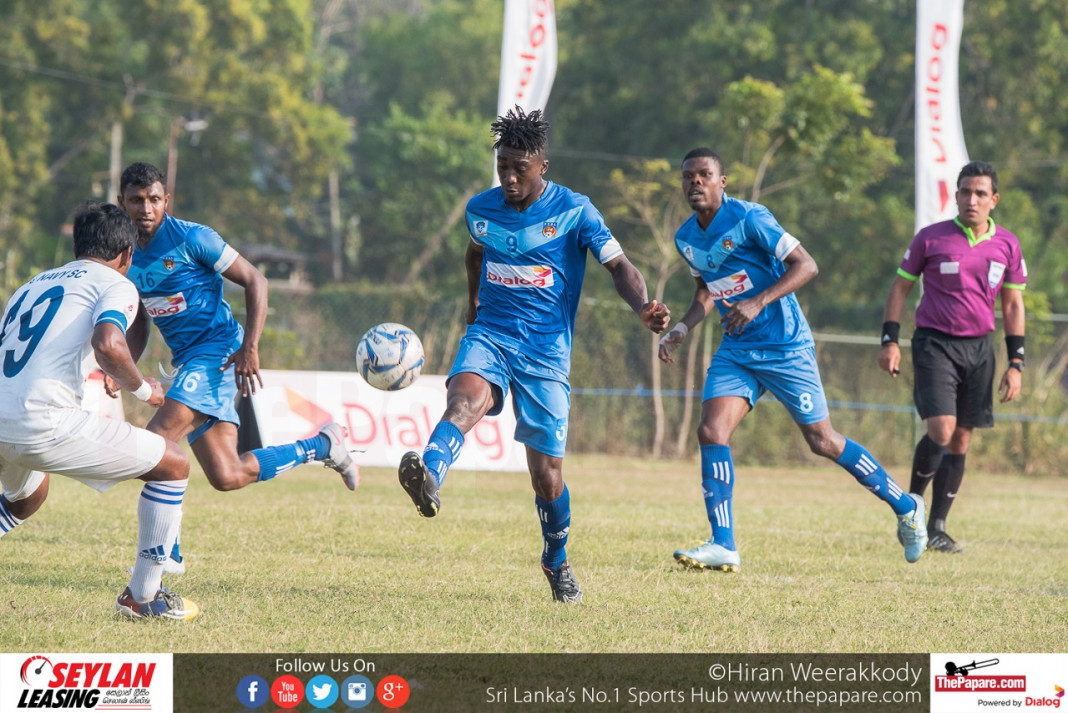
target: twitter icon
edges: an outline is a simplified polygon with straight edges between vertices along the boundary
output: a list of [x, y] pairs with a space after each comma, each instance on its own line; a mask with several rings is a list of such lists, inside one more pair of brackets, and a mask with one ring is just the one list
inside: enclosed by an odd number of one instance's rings
[[337, 700], [339, 696], [339, 688], [337, 682], [329, 676], [320, 674], [315, 676], [309, 680], [306, 686], [305, 697], [308, 702], [317, 709], [323, 709], [330, 708]]

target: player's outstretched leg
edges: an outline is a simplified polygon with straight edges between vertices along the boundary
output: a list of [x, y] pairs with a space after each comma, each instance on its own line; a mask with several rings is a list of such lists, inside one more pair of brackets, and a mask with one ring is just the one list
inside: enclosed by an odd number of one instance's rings
[[420, 515], [424, 517], [434, 517], [440, 508], [440, 500], [438, 492], [438, 483], [434, 476], [430, 473], [419, 454], [413, 451], [409, 451], [402, 457], [398, 472], [399, 482], [411, 499]]
[[403, 456], [398, 472], [400, 483], [411, 498], [421, 516], [426, 517], [434, 517], [440, 508], [439, 489], [444, 482], [449, 469], [459, 455], [465, 440], [464, 433], [452, 421], [442, 420], [434, 427], [422, 456], [412, 451]]
[[890, 506], [898, 518], [898, 540], [905, 547], [905, 559], [911, 563], [918, 560], [927, 546], [928, 537], [925, 519], [925, 503], [921, 496], [913, 494], [906, 494], [887, 472], [864, 447], [846, 437], [844, 449], [836, 462], [849, 473], [862, 485]]
[[909, 513], [898, 516], [898, 539], [904, 547], [905, 558], [908, 563], [915, 563], [921, 556], [928, 545], [928, 535], [925, 520], [925, 503], [922, 497], [911, 493], [908, 497], [914, 502], [914, 509]]
[[733, 535], [732, 510], [732, 500], [734, 477], [733, 462], [729, 445], [701, 445], [702, 488], [707, 515], [712, 529], [712, 537], [691, 549], [678, 549], [673, 554], [675, 560], [685, 567], [693, 569], [735, 572], [740, 571], [740, 557], [737, 551]]
[[[349, 490], [355, 490], [359, 483], [359, 466], [352, 460], [343, 427], [336, 423], [329, 423], [317, 435], [291, 443], [260, 448], [249, 452], [255, 459], [258, 464], [258, 471], [255, 475], [257, 483], [267, 481], [302, 464], [319, 460], [326, 467], [334, 470], [340, 474], [344, 483]], [[239, 488], [245, 483], [234, 486]]]
[[322, 460], [323, 465], [336, 471], [340, 474], [344, 483], [349, 490], [354, 490], [358, 487], [360, 480], [359, 466], [353, 462], [341, 425], [332, 422], [320, 431], [319, 436], [324, 437], [329, 441], [329, 448], [327, 454]]

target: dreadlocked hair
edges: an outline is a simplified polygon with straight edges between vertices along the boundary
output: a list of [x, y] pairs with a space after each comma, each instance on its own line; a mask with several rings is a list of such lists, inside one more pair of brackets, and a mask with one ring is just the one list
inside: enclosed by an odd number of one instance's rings
[[527, 114], [517, 105], [491, 124], [491, 130], [497, 138], [493, 146], [494, 150], [504, 147], [518, 149], [527, 154], [534, 154], [544, 152], [547, 147], [547, 131], [550, 125], [543, 118], [543, 111], [536, 109]]

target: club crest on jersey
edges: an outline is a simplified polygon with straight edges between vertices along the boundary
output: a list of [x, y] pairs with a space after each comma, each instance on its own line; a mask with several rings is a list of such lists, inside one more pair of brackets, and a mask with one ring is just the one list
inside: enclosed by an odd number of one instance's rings
[[753, 288], [753, 283], [745, 270], [719, 279], [706, 284], [713, 298], [718, 299], [728, 298], [742, 294]]
[[546, 238], [552, 239], [556, 234], [557, 228], [555, 223], [545, 223], [542, 229], [542, 235]]
[[174, 260], [170, 258], [163, 258], [163, 264], [165, 269], [169, 271], [173, 270], [175, 266]]
[[486, 266], [486, 279], [489, 283], [511, 288], [546, 288], [554, 285], [554, 274], [551, 267], [539, 265], [516, 265], [488, 262]]
[[172, 316], [180, 313], [186, 311], [188, 305], [183, 293], [176, 293], [178, 294], [168, 296], [148, 297], [143, 298], [142, 302], [149, 316], [153, 319]]
[[473, 223], [473, 229], [475, 237], [485, 237], [488, 233], [488, 221], [484, 220], [478, 220]]
[[735, 245], [733, 241], [729, 238], [723, 238], [722, 245], [725, 250], [729, 251], [733, 250]]

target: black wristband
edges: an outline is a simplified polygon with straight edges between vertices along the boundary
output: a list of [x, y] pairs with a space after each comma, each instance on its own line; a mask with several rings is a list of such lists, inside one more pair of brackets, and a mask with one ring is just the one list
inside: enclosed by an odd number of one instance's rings
[[1006, 335], [1005, 339], [1009, 360], [1014, 360], [1025, 361], [1025, 337], [1022, 335]]
[[891, 343], [897, 344], [899, 340], [900, 323], [895, 321], [887, 321], [883, 323], [882, 328], [881, 344], [885, 346], [886, 344]]

